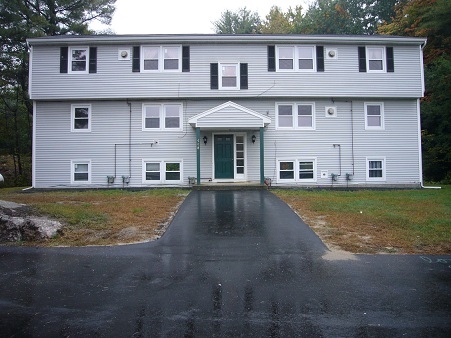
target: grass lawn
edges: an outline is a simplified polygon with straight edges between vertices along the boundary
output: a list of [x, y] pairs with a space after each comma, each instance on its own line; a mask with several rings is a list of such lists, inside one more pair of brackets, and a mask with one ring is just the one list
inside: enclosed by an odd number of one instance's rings
[[278, 196], [292, 207], [311, 228], [332, 248], [337, 248], [356, 253], [407, 253], [430, 254], [451, 254], [451, 186], [446, 186], [441, 189], [403, 190], [373, 190], [343, 191], [317, 190], [313, 191], [297, 190], [271, 190]]
[[41, 244], [51, 246], [61, 245], [66, 246], [103, 245], [144, 241], [160, 237], [165, 230], [165, 226], [189, 191], [178, 189], [157, 189], [138, 191], [112, 190], [63, 191], [23, 193], [17, 188], [2, 188], [0, 192], [0, 199], [27, 204], [32, 208], [32, 212], [56, 218], [64, 224], [62, 235]]

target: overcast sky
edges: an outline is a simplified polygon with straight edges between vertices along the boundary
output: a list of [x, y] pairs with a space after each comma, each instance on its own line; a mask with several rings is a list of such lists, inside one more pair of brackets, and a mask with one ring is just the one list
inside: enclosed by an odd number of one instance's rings
[[[309, 0], [254, 0], [250, 1], [236, 0], [121, 0], [117, 0], [116, 5], [116, 10], [112, 22], [111, 29], [117, 34], [190, 34], [201, 33], [210, 34], [214, 33], [212, 22], [218, 20], [222, 12], [226, 10], [235, 11], [243, 7], [245, 7], [253, 12], [257, 11], [263, 20], [271, 8], [275, 3], [285, 11], [291, 6], [302, 5], [305, 10], [311, 1]], [[92, 28], [99, 29], [95, 24]]]

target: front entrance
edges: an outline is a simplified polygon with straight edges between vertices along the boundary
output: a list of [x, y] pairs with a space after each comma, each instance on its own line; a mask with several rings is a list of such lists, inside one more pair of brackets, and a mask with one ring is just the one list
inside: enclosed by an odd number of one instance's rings
[[215, 175], [215, 179], [234, 179], [234, 135], [214, 135], [214, 157]]

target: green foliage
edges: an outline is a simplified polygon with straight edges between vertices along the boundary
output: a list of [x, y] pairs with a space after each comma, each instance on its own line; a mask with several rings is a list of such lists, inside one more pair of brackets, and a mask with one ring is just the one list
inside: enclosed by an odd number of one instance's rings
[[33, 111], [31, 102], [28, 98], [28, 47], [25, 42], [27, 38], [51, 35], [78, 34], [94, 34], [88, 27], [89, 23], [97, 20], [108, 25], [111, 21], [116, 0], [35, 0], [31, 1], [13, 0], [0, 0], [0, 39], [1, 43], [0, 56], [0, 154], [10, 154], [14, 160], [14, 177], [13, 181], [17, 184], [30, 184], [29, 180], [30, 174], [25, 168], [30, 165], [24, 159], [28, 159], [31, 152], [32, 116]]
[[213, 23], [216, 34], [253, 34], [260, 33], [260, 18], [257, 12], [252, 12], [245, 7], [240, 9], [236, 13], [228, 10], [222, 13], [221, 14], [221, 18]]
[[396, 15], [391, 22], [382, 25], [379, 29], [379, 33], [424, 37], [428, 37], [428, 43], [424, 49], [425, 67], [425, 77], [426, 93], [421, 105], [422, 140], [424, 177], [425, 181], [444, 182], [451, 182], [451, 71], [451, 2], [447, 0], [411, 0], [396, 7]]

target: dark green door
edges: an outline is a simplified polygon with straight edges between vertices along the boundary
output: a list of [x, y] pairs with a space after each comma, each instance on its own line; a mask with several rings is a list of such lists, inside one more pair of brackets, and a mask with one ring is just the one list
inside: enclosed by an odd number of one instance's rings
[[233, 156], [234, 152], [233, 139], [233, 135], [215, 135], [214, 139], [215, 163], [215, 179], [229, 179], [234, 178], [234, 165]]

